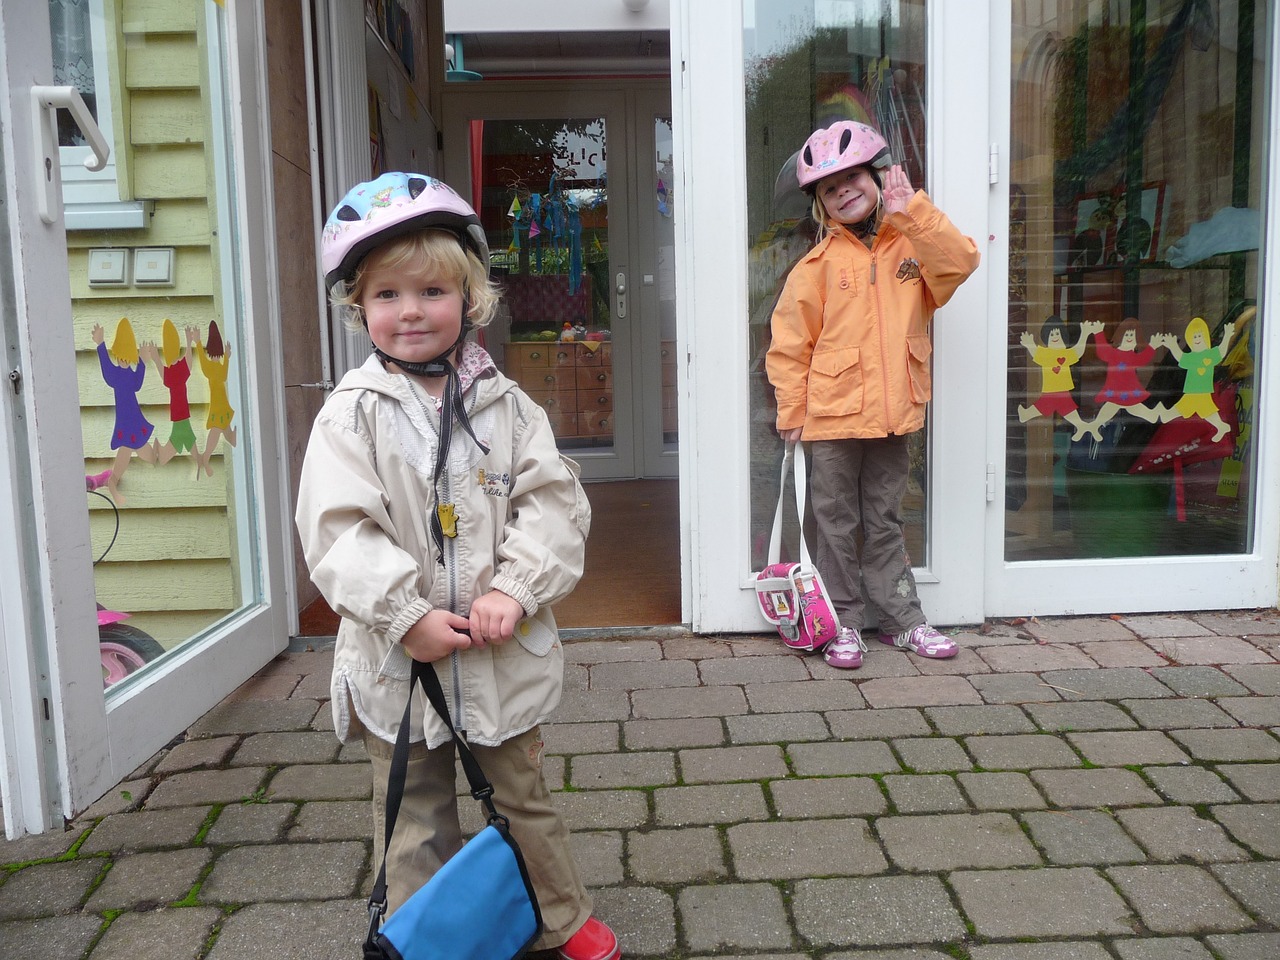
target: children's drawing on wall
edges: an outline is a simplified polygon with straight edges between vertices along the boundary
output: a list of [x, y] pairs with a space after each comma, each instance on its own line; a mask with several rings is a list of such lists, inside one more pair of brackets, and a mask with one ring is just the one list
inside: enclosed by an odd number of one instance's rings
[[1224, 358], [1235, 331], [1235, 322], [1224, 323], [1222, 340], [1216, 347], [1212, 345], [1209, 328], [1203, 318], [1195, 317], [1186, 325], [1185, 336], [1188, 350], [1183, 352], [1174, 334], [1161, 335], [1160, 341], [1186, 373], [1182, 396], [1161, 419], [1168, 421], [1180, 417], [1187, 418], [1200, 417], [1216, 428], [1211, 441], [1216, 443], [1231, 430], [1223, 419], [1214, 398], [1214, 369]]
[[191, 424], [187, 385], [191, 374], [190, 357], [199, 331], [194, 327], [185, 327], [186, 344], [183, 348], [176, 327], [167, 317], [162, 324], [161, 348], [158, 352], [153, 342], [145, 342], [142, 347], [142, 356], [155, 367], [169, 393], [169, 411], [171, 426], [168, 440], [161, 445], [158, 435], [152, 440], [157, 463], [163, 465], [177, 455], [189, 453], [197, 448], [197, 441]]
[[1081, 324], [1079, 336], [1074, 345], [1067, 346], [1065, 336], [1066, 323], [1055, 314], [1046, 320], [1041, 329], [1042, 344], [1038, 344], [1029, 330], [1021, 335], [1020, 341], [1041, 371], [1041, 396], [1029, 406], [1019, 405], [1018, 414], [1021, 424], [1042, 416], [1051, 418], [1056, 414], [1074, 428], [1073, 441], [1079, 440], [1088, 432], [1096, 441], [1101, 439], [1097, 425], [1084, 422], [1072, 393], [1075, 385], [1071, 369], [1082, 357], [1087, 336], [1103, 331], [1104, 325], [1097, 321], [1087, 321]]
[[1150, 423], [1156, 423], [1165, 413], [1164, 404], [1157, 403], [1153, 408], [1144, 403], [1151, 395], [1139, 379], [1139, 371], [1151, 363], [1162, 341], [1160, 335], [1153, 334], [1145, 346], [1139, 347], [1141, 332], [1138, 320], [1129, 316], [1120, 322], [1113, 333], [1116, 343], [1109, 343], [1105, 332], [1101, 330], [1094, 333], [1094, 346], [1098, 358], [1106, 364], [1106, 378], [1095, 399], [1100, 405], [1099, 413], [1091, 423], [1092, 428], [1099, 428], [1108, 423], [1119, 412], [1123, 410]]
[[235, 413], [228, 398], [227, 385], [231, 355], [231, 343], [223, 341], [216, 321], [210, 320], [206, 344], [200, 344], [197, 338], [195, 344], [201, 369], [209, 384], [210, 396], [206, 425], [208, 432], [205, 450], [201, 453], [197, 450], [197, 479], [202, 472], [209, 477], [213, 475], [210, 459], [220, 439], [224, 436], [231, 447], [236, 446], [236, 430], [231, 425]]
[[125, 498], [119, 493], [119, 485], [135, 451], [143, 461], [154, 463], [157, 454], [149, 442], [154, 428], [141, 411], [138, 395], [146, 374], [131, 323], [127, 318], [122, 318], [117, 325], [110, 349], [105, 344], [105, 331], [99, 323], [93, 326], [91, 336], [96, 346], [103, 378], [114, 394], [115, 414], [110, 446], [116, 452], [107, 482], [108, 491], [117, 504], [124, 504]]

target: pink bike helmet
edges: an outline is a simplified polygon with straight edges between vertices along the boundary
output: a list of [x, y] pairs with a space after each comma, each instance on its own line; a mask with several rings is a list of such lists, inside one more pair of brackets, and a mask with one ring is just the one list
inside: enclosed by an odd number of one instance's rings
[[327, 286], [352, 279], [361, 260], [377, 246], [397, 236], [428, 228], [446, 229], [457, 235], [461, 243], [476, 253], [487, 270], [490, 262], [485, 232], [473, 208], [446, 184], [428, 175], [388, 171], [372, 181], [356, 185], [344, 196], [327, 220], [322, 235], [322, 266]]
[[807, 191], [812, 191], [816, 182], [833, 173], [861, 166], [886, 169], [890, 164], [890, 149], [883, 136], [870, 126], [856, 121], [838, 121], [826, 128], [817, 130], [808, 138], [797, 159], [797, 179], [799, 186]]

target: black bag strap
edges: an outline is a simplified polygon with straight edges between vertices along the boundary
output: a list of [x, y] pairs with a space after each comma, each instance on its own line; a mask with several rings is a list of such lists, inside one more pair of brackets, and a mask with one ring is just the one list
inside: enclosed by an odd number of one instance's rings
[[393, 752], [387, 787], [384, 821], [384, 853], [380, 869], [368, 903], [370, 921], [364, 948], [365, 960], [385, 960], [385, 954], [374, 940], [386, 909], [387, 890], [386, 873], [387, 857], [406, 783], [411, 726], [411, 713], [414, 687], [420, 685], [432, 706], [449, 728], [470, 786], [472, 796], [486, 806], [488, 824], [500, 823], [505, 829], [509, 821], [497, 811], [493, 801], [493, 788], [464, 740], [455, 728], [439, 679], [433, 665], [414, 660], [412, 666], [412, 674], [405, 708]]

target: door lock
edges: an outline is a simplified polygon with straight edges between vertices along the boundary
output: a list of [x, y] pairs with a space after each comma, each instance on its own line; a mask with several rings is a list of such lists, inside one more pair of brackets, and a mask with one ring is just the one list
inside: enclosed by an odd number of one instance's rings
[[627, 315], [627, 291], [626, 276], [625, 272], [618, 272], [616, 275], [616, 314], [619, 319], [625, 319]]

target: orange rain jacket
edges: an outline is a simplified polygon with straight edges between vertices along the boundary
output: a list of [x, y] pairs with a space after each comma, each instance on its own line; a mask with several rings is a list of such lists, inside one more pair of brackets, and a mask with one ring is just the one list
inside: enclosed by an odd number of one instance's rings
[[976, 269], [980, 258], [974, 240], [962, 234], [923, 191], [916, 191], [905, 212], [886, 215], [870, 250], [840, 224], [793, 267], [771, 317], [772, 342], [766, 358], [767, 376], [775, 388], [779, 431], [803, 427], [803, 441], [877, 437], [908, 434], [922, 428], [931, 391], [929, 322], [933, 314]]

